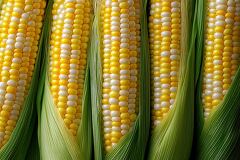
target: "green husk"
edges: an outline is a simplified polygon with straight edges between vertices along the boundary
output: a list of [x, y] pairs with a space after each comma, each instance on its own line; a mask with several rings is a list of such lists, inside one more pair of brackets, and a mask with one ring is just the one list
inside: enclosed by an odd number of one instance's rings
[[[196, 113], [199, 119], [196, 119], [196, 123], [199, 127], [196, 128], [193, 156], [198, 159], [236, 159], [240, 156], [239, 152], [240, 146], [240, 99], [240, 82], [239, 84], [240, 76], [240, 68], [239, 68], [227, 94], [225, 96], [223, 100], [211, 113], [204, 121], [203, 111], [203, 107], [201, 101], [202, 84], [203, 70], [202, 66], [198, 82], [197, 91], [196, 93], [197, 97], [196, 102], [197, 106], [197, 110], [202, 113]], [[197, 18], [196, 22], [199, 26], [198, 31], [198, 39], [202, 39], [196, 43], [199, 49], [197, 53], [203, 57], [204, 39], [205, 16], [206, 4], [206, 0], [198, 0], [198, 5]], [[203, 59], [201, 61], [200, 63], [203, 63]]]
[[91, 159], [92, 145], [92, 137], [91, 114], [91, 102], [90, 97], [89, 74], [89, 68], [87, 64], [86, 71], [84, 89], [82, 103], [83, 101], [82, 112], [82, 117], [78, 131], [75, 138], [65, 125], [63, 120], [60, 115], [55, 106], [50, 90], [48, 75], [49, 51], [49, 45], [51, 29], [52, 15], [51, 13], [53, 4], [53, 0], [50, 0], [48, 5], [47, 12], [47, 16], [45, 19], [44, 29], [45, 37], [45, 43], [43, 47], [43, 64], [41, 70], [42, 77], [40, 79], [40, 85], [38, 93], [38, 97], [37, 102], [38, 106], [39, 124], [38, 132], [40, 152], [41, 159], [53, 159], [64, 160]]
[[[38, 141], [38, 126], [37, 117], [36, 115], [35, 118], [34, 129], [30, 144], [28, 150], [27, 155], [25, 159], [28, 160], [39, 160], [40, 158], [39, 148]], [[36, 114], [37, 115], [37, 111]]]
[[230, 88], [228, 92], [225, 96], [222, 103], [216, 107], [205, 121], [199, 140], [197, 151], [197, 159], [233, 159], [229, 157], [234, 157], [239, 156], [239, 151], [240, 150], [236, 151], [237, 147], [239, 150], [240, 132], [240, 106], [239, 102], [240, 98], [240, 82], [239, 84], [240, 76], [240, 68], [238, 71]]
[[[203, 76], [202, 69], [203, 63], [202, 65], [203, 51], [204, 37], [204, 33], [205, 11], [204, 6], [205, 8], [204, 0], [197, 0], [195, 4], [195, 10], [193, 24], [193, 28], [195, 28], [196, 35], [195, 46], [196, 47], [195, 54], [196, 52], [195, 63], [196, 66], [195, 71], [195, 100], [194, 119], [194, 135], [192, 149], [192, 153], [191, 158], [195, 157], [196, 151], [197, 142], [201, 133], [201, 132], [204, 122], [203, 115], [204, 117], [203, 109], [201, 105], [198, 105], [202, 103], [201, 97], [201, 93], [197, 91], [202, 89], [202, 78], [199, 78]], [[198, 20], [201, 19], [201, 21]]]
[[195, 65], [195, 47], [196, 31], [194, 27], [192, 30], [192, 15], [193, 11], [194, 1], [188, 0], [182, 0], [181, 3], [181, 51], [180, 70], [180, 74], [177, 94], [173, 108], [169, 113], [165, 119], [153, 130], [150, 140], [149, 147], [148, 159], [153, 160], [164, 159], [180, 159], [182, 160], [189, 159], [191, 150], [193, 134], [194, 120], [194, 83], [195, 75], [194, 71]]
[[95, 14], [93, 25], [91, 43], [90, 69], [91, 81], [92, 114], [93, 130], [94, 151], [94, 155], [96, 160], [108, 159], [108, 160], [119, 159], [140, 159], [138, 160], [144, 159], [146, 146], [149, 132], [150, 122], [150, 78], [149, 59], [148, 39], [147, 22], [147, 16], [146, 12], [147, 2], [146, 0], [141, 0], [141, 18], [140, 22], [141, 28], [141, 44], [140, 67], [140, 87], [139, 110], [139, 114], [137, 118], [135, 123], [132, 128], [120, 141], [109, 153], [105, 154], [103, 147], [102, 128], [101, 102], [102, 96], [101, 92], [102, 88], [102, 69], [100, 47], [100, 28], [99, 30], [100, 22], [100, 9], [101, 1], [95, 1], [94, 16]]
[[[9, 159], [19, 160], [26, 159], [27, 157], [28, 149], [30, 145], [31, 141], [31, 138], [34, 131], [36, 119], [36, 114], [37, 110], [36, 105], [36, 99], [37, 93], [40, 74], [41, 63], [42, 55], [41, 49], [44, 42], [43, 36], [44, 34], [45, 33], [41, 32], [41, 37], [39, 43], [39, 48], [37, 56], [32, 80], [31, 81], [29, 92], [25, 100], [22, 108], [23, 108], [20, 115], [15, 128], [8, 141], [0, 150], [0, 160], [4, 160]], [[1, 0], [0, 5], [2, 5], [2, 0]]]

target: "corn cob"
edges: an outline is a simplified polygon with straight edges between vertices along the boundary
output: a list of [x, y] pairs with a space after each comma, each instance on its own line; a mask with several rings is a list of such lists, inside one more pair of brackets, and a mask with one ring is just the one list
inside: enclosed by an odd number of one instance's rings
[[180, 55], [181, 18], [180, 8], [181, 4], [180, 0], [152, 0], [150, 8], [149, 26], [150, 42], [151, 64], [151, 79], [153, 95], [152, 100], [152, 115], [153, 127], [160, 123], [173, 105], [176, 95], [178, 83], [178, 74]]
[[53, 19], [52, 30], [50, 46], [50, 65], [49, 69], [50, 81], [51, 92], [56, 106], [58, 110], [68, 129], [71, 131], [72, 135], [76, 136], [79, 125], [81, 119], [83, 90], [85, 78], [85, 72], [87, 60], [87, 51], [89, 38], [90, 26], [90, 21], [91, 5], [89, 0], [56, 0], [53, 5], [53, 11], [52, 9]]
[[104, 143], [105, 149], [107, 152], [111, 150], [113, 146], [117, 144], [122, 137], [129, 131], [135, 120], [138, 110], [138, 104], [137, 100], [138, 94], [138, 65], [140, 38], [140, 4], [138, 0], [132, 0], [128, 1], [124, 0], [119, 1], [117, 0], [104, 0], [101, 9], [101, 16], [102, 46], [101, 50], [102, 54], [103, 71], [102, 104], [103, 125]]
[[22, 109], [25, 99], [28, 94], [29, 89], [33, 73], [35, 62], [37, 55], [38, 48], [38, 44], [40, 37], [41, 30], [44, 11], [46, 4], [45, 0], [28, 0], [24, 1], [16, 0], [5, 0], [2, 2], [2, 6], [0, 18], [0, 67], [0, 105], [0, 148], [7, 143], [15, 127]]
[[204, 108], [204, 114], [206, 118], [209, 115], [212, 109], [216, 107], [223, 99], [227, 92], [231, 84], [240, 62], [240, 24], [240, 0], [208, 0], [207, 19], [205, 41], [204, 73], [203, 86], [202, 100]]

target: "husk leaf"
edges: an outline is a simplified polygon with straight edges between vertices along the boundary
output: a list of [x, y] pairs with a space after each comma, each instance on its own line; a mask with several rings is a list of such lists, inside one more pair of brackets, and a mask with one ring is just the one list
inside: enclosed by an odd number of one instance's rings
[[239, 150], [240, 132], [240, 101], [239, 103], [240, 97], [240, 82], [239, 84], [240, 76], [240, 68], [238, 71], [230, 88], [228, 92], [225, 96], [222, 102], [216, 107], [205, 121], [200, 137], [197, 150], [197, 159], [232, 159], [229, 157], [234, 157], [239, 156], [239, 151], [236, 151], [237, 147]]

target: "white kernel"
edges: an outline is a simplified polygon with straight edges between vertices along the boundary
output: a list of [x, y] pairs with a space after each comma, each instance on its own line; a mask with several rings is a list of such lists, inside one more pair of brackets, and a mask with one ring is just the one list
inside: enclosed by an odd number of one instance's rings
[[102, 109], [104, 110], [109, 109], [109, 105], [102, 105]]
[[121, 107], [125, 107], [129, 104], [127, 102], [121, 101], [120, 103], [119, 101], [119, 106]]
[[162, 101], [164, 102], [161, 102], [161, 107], [167, 107], [171, 104], [170, 103], [166, 101]]
[[119, 86], [111, 86], [111, 90], [114, 91], [119, 91], [120, 90]]
[[23, 50], [24, 53], [30, 52], [31, 51], [31, 47], [24, 47]]
[[[128, 48], [129, 46], [129, 44], [127, 43], [121, 43], [120, 46], [122, 48]], [[122, 38], [121, 41], [122, 42], [123, 42]], [[125, 38], [124, 37], [124, 39], [125, 39]]]
[[65, 80], [63, 79], [68, 79], [68, 76], [63, 74], [60, 74], [59, 77], [59, 79], [63, 80], [61, 79]]
[[111, 127], [111, 120], [109, 123], [109, 121], [105, 121], [107, 122], [104, 122], [104, 127]]
[[0, 96], [1, 94], [0, 98], [3, 98], [1, 100], [5, 99], [3, 97], [3, 95], [7, 94], [6, 93], [6, 90], [0, 89]]
[[121, 129], [126, 130], [128, 130], [130, 128], [129, 125], [123, 124], [121, 125]]
[[7, 99], [5, 100], [13, 101], [15, 97], [15, 95], [10, 93], [6, 93], [5, 98]]
[[109, 98], [109, 103], [112, 104], [118, 104], [118, 99], [114, 98]]
[[22, 42], [26, 39], [23, 37], [17, 37], [16, 40], [18, 42]]
[[223, 38], [223, 33], [217, 32], [215, 34], [214, 32], [214, 37], [217, 38]]
[[170, 90], [172, 92], [177, 92], [177, 87], [171, 87]]
[[[111, 117], [112, 121], [116, 122], [120, 122], [121, 121], [120, 117], [112, 117], [112, 119]], [[113, 111], [112, 110], [112, 112], [113, 112]], [[115, 111], [114, 110], [114, 112], [115, 112]]]
[[6, 44], [9, 45], [13, 45], [14, 44], [14, 40], [12, 39], [7, 39]]
[[67, 101], [67, 105], [69, 106], [76, 107], [77, 106], [77, 102], [73, 101]]
[[161, 87], [161, 83], [159, 82], [154, 82], [154, 88], [160, 88]]
[[214, 87], [213, 90], [213, 92], [217, 92], [222, 93], [223, 89], [220, 87]]
[[120, 70], [120, 74], [129, 74], [129, 70]]
[[60, 85], [59, 88], [61, 90], [67, 91], [68, 88], [66, 86]]
[[170, 52], [168, 51], [162, 51], [161, 54], [161, 56], [166, 57], [170, 55]]
[[115, 117], [119, 117], [120, 115], [119, 111], [111, 111], [111, 114], [112, 118]]
[[13, 11], [16, 12], [20, 13], [20, 14], [24, 11], [20, 8], [14, 7]]
[[26, 85], [26, 80], [19, 80], [18, 83], [18, 85], [22, 86]]
[[160, 78], [169, 78], [171, 76], [168, 74], [160, 74]]
[[178, 74], [178, 72], [176, 71], [171, 71], [170, 74], [170, 76], [177, 76]]
[[214, 87], [222, 86], [222, 81], [214, 81], [213, 84]]
[[12, 80], [8, 80], [7, 83], [8, 85], [13, 86], [17, 86], [17, 85], [16, 81]]
[[110, 74], [110, 77], [113, 79], [119, 79], [119, 75], [117, 74]]
[[161, 93], [159, 92], [154, 92], [154, 97], [156, 98], [161, 96]]
[[107, 116], [110, 115], [110, 111], [108, 110], [103, 110], [103, 116]]
[[67, 96], [69, 94], [65, 91], [59, 91], [58, 94], [60, 96]]
[[22, 42], [17, 42], [16, 41], [15, 46], [17, 49], [22, 49], [24, 46]]
[[170, 99], [170, 104], [173, 105], [175, 101], [175, 99]]
[[17, 17], [13, 17], [15, 16], [11, 17], [11, 21], [14, 22], [19, 22], [21, 20]]
[[222, 94], [218, 93], [213, 93], [212, 98], [215, 99], [220, 99], [222, 96]]
[[160, 122], [159, 120], [158, 120], [154, 120], [154, 124], [155, 126], [161, 123]]
[[155, 98], [154, 101], [154, 103], [160, 103], [161, 102], [160, 98]]
[[130, 33], [130, 32], [129, 28], [121, 28], [120, 31], [122, 33]]
[[170, 58], [172, 60], [178, 60], [180, 58], [179, 55], [171, 55]]
[[213, 64], [216, 65], [221, 65], [222, 64], [222, 60], [213, 60]]
[[22, 16], [23, 19], [28, 19], [29, 17], [29, 13], [23, 13]]
[[125, 18], [121, 17], [120, 23], [129, 23], [129, 22], [128, 18]]
[[216, 21], [215, 24], [217, 26], [224, 26], [225, 25], [225, 21]]
[[120, 84], [119, 80], [111, 80], [110, 84], [111, 82], [111, 85], [119, 85]]
[[155, 110], [159, 110], [161, 108], [160, 104], [154, 104], [154, 108]]
[[125, 63], [125, 64], [129, 63], [129, 59], [125, 58], [120, 58], [119, 62], [121, 63]]
[[64, 28], [72, 29], [74, 27], [72, 26], [74, 25], [65, 23], [64, 26]]
[[68, 100], [73, 100], [71, 101], [77, 100], [78, 96], [77, 98], [77, 95], [68, 95]]
[[128, 96], [129, 94], [129, 92], [125, 90], [120, 90], [119, 94], [122, 96]]
[[103, 87], [106, 88], [110, 87], [110, 84], [107, 82], [103, 82]]
[[162, 22], [170, 22], [171, 20], [171, 18], [169, 17], [163, 17], [161, 18]]
[[124, 135], [128, 133], [128, 131], [126, 130], [121, 130], [121, 134]]
[[219, 4], [221, 5], [216, 5], [216, 9], [219, 10], [226, 10], [227, 9], [227, 5], [223, 5]]
[[17, 86], [17, 91], [19, 92], [18, 95], [22, 94], [22, 96], [24, 96], [23, 92], [25, 91], [25, 86]]
[[104, 133], [111, 133], [111, 128], [107, 128], [105, 127], [104, 129]]
[[5, 88], [6, 87], [6, 83], [4, 82], [0, 82], [0, 88]]
[[163, 21], [162, 26], [169, 26], [170, 28], [171, 24], [170, 22], [164, 22]]

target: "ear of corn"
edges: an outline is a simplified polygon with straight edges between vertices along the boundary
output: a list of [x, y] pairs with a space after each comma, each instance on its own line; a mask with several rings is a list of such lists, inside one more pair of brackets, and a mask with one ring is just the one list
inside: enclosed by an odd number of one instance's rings
[[[90, 70], [91, 76], [91, 86], [93, 118], [93, 124], [95, 155], [95, 159], [143, 159], [148, 136], [149, 120], [149, 79], [148, 56], [146, 12], [146, 8], [147, 2], [134, 0], [128, 1], [107, 1], [96, 2], [95, 15], [93, 30]], [[141, 43], [140, 40], [140, 33], [141, 35]]]
[[44, 1], [1, 1], [1, 14], [0, 19], [1, 23], [0, 27], [1, 41], [0, 61], [1, 63], [0, 67], [1, 95], [0, 119], [1, 123], [0, 128], [0, 142], [0, 159], [25, 159], [26, 154], [31, 138], [34, 127], [36, 115], [35, 114], [36, 108], [34, 108], [36, 97], [40, 67], [41, 55], [39, 48], [42, 44], [41, 32], [42, 24], [46, 2]]
[[77, 0], [73, 1], [49, 1], [47, 13], [47, 17], [45, 20], [45, 35], [46, 41], [43, 52], [45, 54], [40, 87], [39, 92], [39, 97], [38, 101], [39, 107], [40, 124], [39, 131], [39, 138], [40, 154], [43, 159], [91, 159], [91, 153], [92, 135], [90, 99], [89, 84], [89, 69], [87, 64], [89, 47], [88, 45], [91, 21], [91, 2], [87, 0], [80, 1]]
[[[152, 102], [152, 133], [150, 141], [150, 146], [148, 156], [149, 159], [189, 159], [192, 143], [193, 132], [194, 96], [194, 81], [195, 73], [193, 72], [195, 55], [194, 50], [194, 44], [196, 36], [196, 32], [192, 29], [191, 24], [193, 8], [193, 2], [188, 0], [174, 1], [161, 1], [152, 1], [151, 5], [149, 23], [151, 57], [152, 77]], [[178, 67], [178, 62], [181, 65]]]
[[236, 158], [240, 154], [235, 151], [239, 149], [240, 131], [240, 124], [239, 120], [240, 112], [239, 104], [238, 100], [240, 95], [239, 88], [240, 71], [239, 66], [240, 48], [240, 41], [239, 37], [240, 33], [239, 22], [240, 1], [236, 0], [228, 0], [218, 1], [212, 0], [206, 1], [198, 1], [198, 10], [204, 10], [205, 15], [198, 11], [197, 14], [197, 18], [199, 37], [204, 40], [197, 43], [199, 50], [197, 54], [203, 55], [203, 63], [201, 75], [199, 79], [197, 96], [197, 110], [202, 110], [204, 114], [198, 114], [199, 119], [196, 123], [204, 121], [204, 125], [200, 124], [196, 131], [197, 131], [197, 150], [195, 150], [195, 155], [200, 159], [228, 159], [232, 157]]

